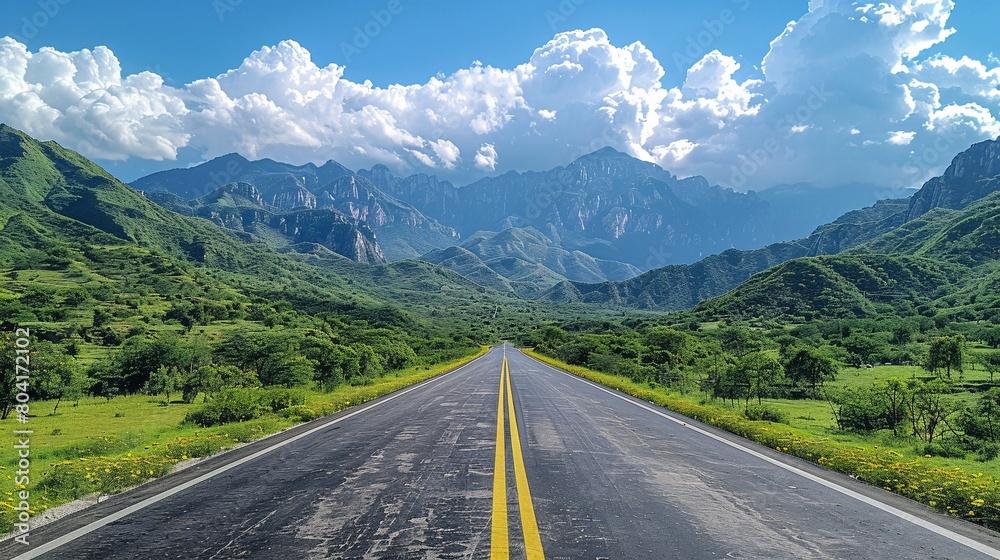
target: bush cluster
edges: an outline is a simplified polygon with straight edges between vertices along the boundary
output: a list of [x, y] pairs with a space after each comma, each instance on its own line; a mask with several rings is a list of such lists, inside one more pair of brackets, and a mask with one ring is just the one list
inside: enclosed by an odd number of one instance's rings
[[268, 412], [276, 413], [293, 406], [305, 404], [307, 394], [301, 390], [282, 388], [259, 389], [255, 388], [233, 388], [223, 390], [214, 398], [186, 415], [185, 420], [203, 427], [208, 427], [255, 419]]

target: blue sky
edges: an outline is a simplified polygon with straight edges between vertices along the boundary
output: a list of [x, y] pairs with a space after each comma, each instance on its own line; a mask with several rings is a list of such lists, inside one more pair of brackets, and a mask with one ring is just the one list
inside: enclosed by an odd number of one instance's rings
[[[372, 11], [387, 11], [387, 0], [325, 2], [294, 0], [280, 2], [213, 0], [180, 0], [173, 2], [126, 2], [111, 0], [53, 0], [61, 9], [35, 34], [23, 23], [42, 11], [38, 0], [6, 0], [0, 7], [1, 35], [20, 36], [32, 50], [49, 45], [65, 52], [101, 45], [109, 46], [119, 57], [126, 73], [155, 69], [179, 84], [221, 73], [239, 64], [251, 51], [292, 38], [309, 50], [318, 64], [335, 63], [348, 66], [345, 77], [360, 82], [369, 79], [376, 85], [419, 83], [440, 72], [448, 74], [475, 61], [506, 68], [518, 65], [559, 31], [600, 27], [617, 43], [641, 41], [661, 58], [688, 49], [687, 39], [705, 30], [704, 21], [717, 20], [727, 8], [740, 16], [708, 46], [748, 57], [752, 65], [766, 55], [768, 44], [788, 22], [803, 13], [804, 0], [708, 0], [696, 2], [643, 2], [625, 3], [596, 0], [477, 2], [399, 0], [401, 9], [361, 53], [347, 58], [342, 43], [352, 44], [360, 28], [373, 21]], [[681, 72], [671, 63], [666, 82], [680, 82]]]
[[[702, 174], [725, 186], [757, 189], [788, 181], [914, 183], [939, 170], [950, 156], [974, 141], [996, 136], [1000, 97], [992, 27], [1000, 20], [1000, 2], [961, 0], [893, 0], [887, 11], [844, 0], [704, 0], [697, 2], [611, 2], [596, 0], [422, 3], [404, 0], [344, 2], [193, 0], [154, 3], [99, 0], [9, 0], [0, 5], [0, 34], [23, 44], [29, 58], [45, 46], [63, 55], [104, 45], [120, 67], [119, 76], [72, 87], [84, 103], [70, 102], [59, 84], [60, 64], [34, 56], [41, 69], [25, 72], [23, 83], [43, 101], [26, 104], [13, 85], [6, 94], [0, 81], [0, 119], [81, 150], [128, 180], [157, 169], [190, 164], [231, 151], [297, 162], [335, 159], [355, 168], [382, 162], [402, 173], [426, 170], [463, 183], [483, 174], [560, 165], [603, 142], [684, 175]], [[256, 50], [281, 46], [219, 82], [222, 96], [188, 84], [241, 68]], [[287, 98], [276, 69], [302, 65], [294, 76], [311, 75]], [[392, 84], [423, 85], [436, 76], [445, 86], [400, 94], [383, 89]], [[118, 69], [106, 56], [71, 60], [77, 77], [83, 64]], [[449, 113], [447, 96], [475, 100], [469, 111]], [[337, 82], [348, 89], [324, 105], [314, 101]], [[157, 75], [163, 84], [127, 78], [141, 71]], [[474, 61], [502, 72], [476, 72]], [[849, 158], [858, 164], [847, 170], [836, 158]], [[770, 76], [760, 66], [771, 51]], [[568, 61], [576, 75], [567, 74], [558, 61]], [[793, 33], [783, 33], [792, 20], [800, 22]], [[311, 100], [307, 111], [298, 104], [303, 95]], [[531, 60], [535, 75], [522, 70]], [[929, 31], [910, 33], [915, 24]]]

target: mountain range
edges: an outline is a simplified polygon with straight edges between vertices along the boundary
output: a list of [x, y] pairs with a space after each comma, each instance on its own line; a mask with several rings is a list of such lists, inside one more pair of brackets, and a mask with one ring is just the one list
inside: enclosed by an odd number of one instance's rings
[[236, 154], [230, 154], [191, 168], [162, 171], [135, 181], [131, 186], [147, 193], [151, 199], [179, 212], [211, 219], [221, 226], [256, 233], [276, 246], [285, 246], [305, 242], [320, 244], [339, 254], [360, 262], [374, 263], [412, 258], [431, 250], [454, 244], [458, 238], [455, 232], [426, 217], [411, 206], [380, 191], [369, 181], [332, 161], [318, 167], [312, 164], [297, 166], [266, 160], [250, 161]]
[[511, 227], [536, 229], [565, 250], [582, 252], [598, 259], [627, 263], [644, 270], [676, 262], [689, 262], [732, 247], [753, 248], [775, 240], [767, 204], [754, 195], [711, 186], [702, 176], [679, 179], [655, 164], [644, 162], [608, 147], [579, 158], [566, 166], [542, 172], [509, 172], [496, 177], [488, 177], [460, 188], [424, 175], [399, 178], [382, 165], [360, 172], [383, 191], [408, 202], [428, 216], [455, 229], [464, 238], [480, 231], [502, 231]]
[[[317, 168], [235, 158], [150, 177], [142, 183], [160, 187], [144, 193], [131, 189], [88, 160], [51, 142], [40, 142], [0, 124], [0, 254], [4, 265], [16, 269], [30, 262], [99, 262], [93, 247], [141, 247], [147, 260], [169, 259], [168, 268], [183, 270], [191, 264], [277, 282], [286, 286], [323, 284], [340, 306], [394, 299], [408, 292], [444, 302], [480, 299], [477, 293], [497, 302], [503, 293], [555, 303], [591, 303], [656, 310], [691, 309], [702, 318], [856, 316], [896, 310], [977, 318], [1000, 318], [1000, 299], [995, 295], [1000, 276], [1000, 140], [982, 142], [957, 155], [942, 175], [932, 179], [909, 199], [890, 199], [847, 213], [804, 238], [751, 250], [727, 250], [692, 264], [661, 267], [633, 277], [640, 269], [620, 260], [601, 259], [579, 249], [568, 250], [564, 238], [575, 235], [561, 220], [562, 208], [552, 202], [555, 224], [476, 230], [462, 237], [462, 230], [443, 225], [403, 198], [415, 199], [420, 182], [439, 185], [437, 192], [462, 192], [425, 175], [396, 180], [377, 166], [370, 172], [351, 173], [331, 162]], [[695, 202], [733, 208], [743, 204], [755, 208], [760, 199], [712, 187], [697, 180], [677, 180], [670, 186], [660, 168], [605, 150], [582, 158], [563, 170], [619, 196], [652, 214]], [[437, 236], [442, 246], [424, 253], [423, 260], [387, 264], [378, 237], [380, 231], [400, 232], [417, 253], [414, 230]], [[171, 188], [194, 198], [186, 198], [163, 189], [174, 172], [187, 180]], [[543, 184], [516, 174], [500, 176], [511, 185]], [[218, 175], [220, 167], [255, 180], [257, 184]], [[485, 218], [464, 217], [457, 226], [477, 229]], [[479, 188], [480, 195], [513, 190]], [[599, 237], [588, 246], [619, 242]], [[576, 193], [578, 201], [604, 195]], [[590, 283], [605, 277], [620, 280]]]
[[644, 271], [675, 263], [689, 263], [733, 248], [751, 250], [781, 239], [790, 232], [817, 225], [835, 209], [874, 196], [871, 186], [855, 186], [839, 197], [802, 185], [784, 186], [756, 195], [710, 185], [702, 176], [680, 179], [658, 166], [605, 147], [558, 168], [542, 172], [512, 172], [482, 179], [462, 188], [423, 173], [400, 178], [383, 165], [353, 172], [335, 162], [297, 166], [268, 160], [250, 161], [234, 153], [191, 168], [164, 171], [136, 180], [131, 186], [146, 193], [149, 199], [182, 214], [206, 218], [221, 226], [255, 235], [277, 248], [292, 248], [301, 243], [319, 244], [354, 261], [372, 263], [418, 258], [444, 266], [488, 286], [533, 299], [560, 282], [591, 283], [629, 280]]

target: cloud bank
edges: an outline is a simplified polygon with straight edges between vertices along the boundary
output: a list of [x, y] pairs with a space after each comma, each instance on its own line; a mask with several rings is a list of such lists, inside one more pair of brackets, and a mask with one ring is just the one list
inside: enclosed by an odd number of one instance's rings
[[874, 4], [842, 0], [812, 0], [806, 13], [774, 39], [756, 77], [738, 81], [739, 63], [732, 56], [713, 50], [691, 65], [680, 88], [663, 87], [664, 66], [641, 42], [617, 47], [600, 28], [559, 33], [517, 68], [503, 69], [478, 64], [420, 84], [380, 87], [344, 80], [342, 66], [318, 66], [305, 48], [291, 40], [252, 52], [237, 69], [175, 88], [150, 71], [124, 77], [117, 57], [105, 47], [66, 53], [47, 48], [32, 53], [12, 38], [0, 39], [0, 119], [37, 137], [52, 139], [99, 160], [176, 160], [183, 149], [207, 159], [231, 152], [298, 163], [334, 159], [355, 168], [384, 162], [400, 174], [422, 170], [464, 183], [486, 173], [554, 167], [607, 144], [682, 175], [703, 174], [716, 183], [744, 190], [803, 180], [827, 185], [863, 180], [887, 185], [915, 185], [943, 168], [951, 157], [971, 143], [1000, 135], [1000, 71], [995, 60], [955, 59], [933, 51], [955, 31], [947, 25], [954, 6], [952, 0], [896, 0]]

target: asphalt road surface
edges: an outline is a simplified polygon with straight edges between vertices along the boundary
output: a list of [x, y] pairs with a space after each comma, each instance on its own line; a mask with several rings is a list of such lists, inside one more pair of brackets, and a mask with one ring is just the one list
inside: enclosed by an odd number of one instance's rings
[[451, 558], [648, 559], [755, 558], [1000, 559], [997, 535], [936, 513], [920, 505], [747, 442], [550, 368], [507, 346], [445, 376], [206, 461], [30, 532], [30, 548], [8, 541], [0, 543], [0, 557], [68, 559], [391, 558], [416, 559]]

